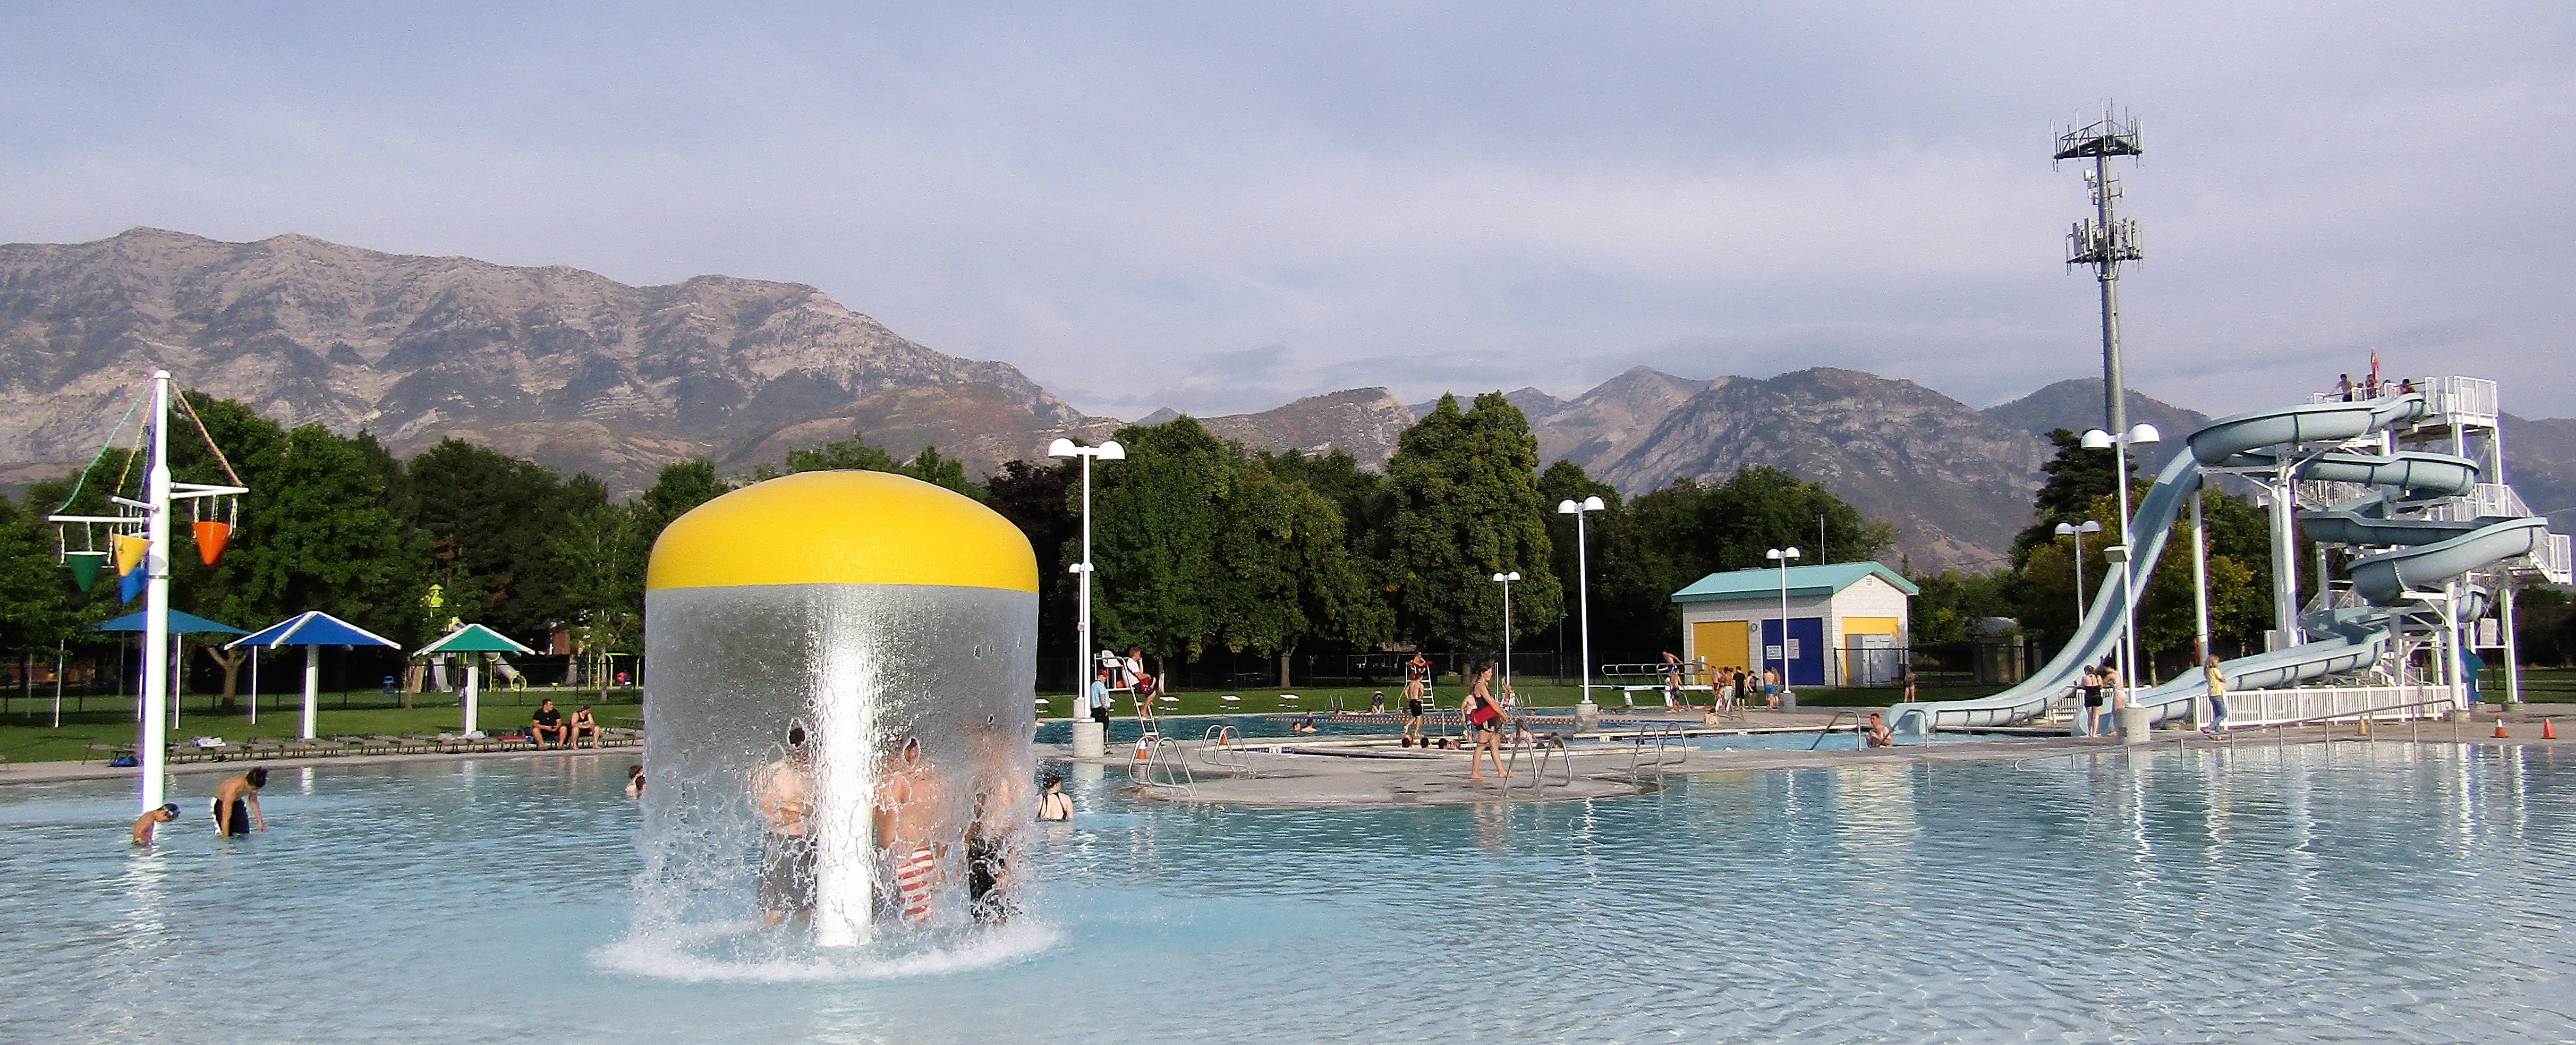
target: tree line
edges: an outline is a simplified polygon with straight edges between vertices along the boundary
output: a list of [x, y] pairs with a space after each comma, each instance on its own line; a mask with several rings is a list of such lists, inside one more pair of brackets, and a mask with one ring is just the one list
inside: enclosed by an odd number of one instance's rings
[[[1492, 575], [1517, 570], [1509, 627], [1516, 643], [1551, 635], [1575, 603], [1575, 524], [1555, 504], [1600, 495], [1607, 507], [1586, 518], [1596, 650], [1678, 650], [1679, 622], [1668, 595], [1708, 572], [1761, 566], [1767, 547], [1813, 544], [1822, 520], [1830, 562], [1872, 557], [1892, 544], [1895, 529], [1783, 470], [1753, 467], [1720, 482], [1681, 481], [1630, 499], [1563, 460], [1543, 468], [1525, 416], [1497, 392], [1462, 403], [1450, 396], [1406, 431], [1384, 471], [1367, 470], [1348, 454], [1248, 451], [1187, 417], [1116, 431], [1129, 458], [1093, 469], [1094, 615], [1102, 647], [1139, 647], [1168, 667], [1222, 653], [1263, 657], [1288, 685], [1294, 654], [1361, 652], [1403, 646], [1491, 655], [1503, 646], [1502, 594]], [[172, 557], [174, 607], [253, 629], [316, 608], [417, 649], [455, 620], [481, 623], [540, 648], [560, 629], [589, 652], [641, 652], [644, 572], [654, 538], [679, 515], [742, 484], [809, 469], [862, 469], [901, 473], [975, 497], [1015, 523], [1030, 537], [1041, 568], [1042, 656], [1070, 659], [1080, 501], [1076, 463], [1014, 461], [976, 482], [934, 446], [902, 460], [858, 436], [790, 452], [780, 465], [729, 478], [703, 458], [666, 465], [641, 495], [620, 500], [589, 474], [563, 475], [456, 438], [401, 460], [365, 431], [342, 437], [317, 424], [288, 428], [242, 404], [189, 391], [188, 399], [246, 487], [231, 550], [212, 568], [181, 547]], [[80, 593], [60, 569], [51, 511], [110, 515], [119, 479], [132, 497], [142, 466], [111, 448], [90, 469], [32, 487], [23, 503], [0, 499], [0, 643], [41, 654], [103, 641], [89, 626], [137, 607], [118, 600], [112, 578]], [[172, 468], [180, 481], [223, 482], [223, 470], [198, 442], [172, 438]], [[210, 635], [190, 646], [234, 690], [239, 660]]]

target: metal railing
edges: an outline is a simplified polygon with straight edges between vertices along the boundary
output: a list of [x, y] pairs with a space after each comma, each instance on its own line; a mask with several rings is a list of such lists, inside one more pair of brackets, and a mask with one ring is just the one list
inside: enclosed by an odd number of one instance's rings
[[1822, 740], [1833, 732], [1835, 727], [1848, 718], [1857, 733], [1860, 727], [1858, 712], [1846, 710], [1837, 712], [1819, 731], [1809, 750], [1813, 751], [1819, 748]]
[[[1658, 725], [1647, 731], [1624, 738], [1632, 745], [1629, 772], [1633, 776], [1640, 767], [1655, 767], [1686, 762], [1691, 750], [1684, 724], [1673, 722]], [[1647, 745], [1650, 741], [1654, 745], [1651, 760], [1647, 756]]]
[[2425, 697], [2431, 687], [2416, 685], [2358, 687], [2306, 687], [2286, 689], [2236, 691], [2223, 694], [2229, 724], [2249, 727], [2266, 726], [2288, 721], [2316, 721], [2341, 718], [2399, 707], [2413, 708], [2440, 704], [2457, 704], [2451, 697]]
[[1147, 740], [1149, 754], [1143, 765], [1133, 770], [1133, 779], [1141, 786], [1151, 788], [1172, 788], [1194, 796], [1195, 777], [1186, 764], [1186, 753], [1182, 745], [1171, 738], [1155, 734]]
[[1240, 743], [1241, 737], [1233, 725], [1220, 724], [1208, 727], [1200, 743], [1199, 752], [1201, 761], [1212, 769], [1221, 769], [1238, 772], [1249, 772], [1250, 764]]
[[[1505, 767], [1506, 773], [1519, 773], [1526, 754], [1530, 772], [1521, 777], [1524, 786], [1534, 795], [1542, 793], [1549, 784], [1547, 776], [1549, 763], [1553, 761], [1564, 778], [1555, 785], [1570, 788], [1572, 777], [1571, 766], [1563, 736], [1538, 733], [1523, 728], [1515, 730]], [[1507, 796], [1516, 786], [1507, 778], [1503, 789]]]

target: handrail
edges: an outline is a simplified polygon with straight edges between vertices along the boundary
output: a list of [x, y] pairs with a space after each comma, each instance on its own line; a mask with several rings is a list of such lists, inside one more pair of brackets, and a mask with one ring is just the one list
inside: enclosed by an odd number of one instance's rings
[[[1249, 763], [1242, 758], [1242, 749], [1238, 746], [1241, 738], [1235, 727], [1229, 724], [1219, 724], [1208, 727], [1204, 735], [1199, 750], [1202, 761], [1214, 768], [1220, 768], [1238, 771], [1249, 771]], [[1226, 756], [1220, 760], [1219, 754]]]
[[[2243, 727], [2247, 732], [2271, 728], [2278, 744], [2287, 728], [2316, 724], [2331, 725], [2335, 720], [2356, 719], [2364, 723], [2363, 736], [2371, 736], [2365, 723], [2375, 720], [2380, 713], [2414, 708], [2457, 704], [2451, 697], [2371, 707], [2274, 723], [2263, 723]], [[2027, 761], [2102, 754], [2108, 751], [2123, 750], [2137, 745], [2122, 744], [2095, 747], [2067, 753], [2031, 756], [2014, 761], [2015, 769]], [[2178, 731], [2176, 739], [2178, 745], [2187, 741], [2191, 734]], [[2461, 740], [2455, 719], [2454, 741]]]
[[[1172, 738], [1157, 735], [1150, 743], [1148, 758], [1136, 780], [1140, 785], [1148, 787], [1171, 787], [1191, 794], [1195, 783], [1195, 776], [1186, 764], [1185, 750]], [[1157, 767], [1161, 767], [1162, 779], [1158, 781], [1155, 777]]]
[[[1626, 738], [1633, 744], [1629, 772], [1632, 776], [1640, 766], [1659, 766], [1667, 764], [1666, 754], [1669, 747], [1673, 754], [1670, 763], [1679, 764], [1687, 761], [1690, 750], [1684, 724], [1675, 721], [1656, 725], [1651, 733], [1639, 733]], [[1651, 738], [1654, 744], [1653, 761], [1645, 761], [1646, 742]]]
[[[1528, 789], [1534, 794], [1542, 792], [1547, 785], [1547, 764], [1553, 758], [1565, 778], [1557, 786], [1570, 787], [1572, 778], [1570, 761], [1562, 737], [1552, 734], [1540, 734], [1522, 727], [1515, 729], [1510, 756], [1506, 764], [1506, 772], [1515, 771], [1521, 764], [1523, 753], [1529, 752], [1533, 771], [1524, 777]], [[1504, 782], [1504, 793], [1508, 796], [1514, 786], [1508, 778]]]
[[1835, 726], [1841, 723], [1847, 717], [1851, 719], [1857, 732], [1859, 721], [1857, 711], [1845, 710], [1836, 713], [1825, 726], [1820, 729], [1815, 740], [1811, 742], [1810, 751], [1817, 750], [1820, 746], [1822, 739], [1831, 734]]

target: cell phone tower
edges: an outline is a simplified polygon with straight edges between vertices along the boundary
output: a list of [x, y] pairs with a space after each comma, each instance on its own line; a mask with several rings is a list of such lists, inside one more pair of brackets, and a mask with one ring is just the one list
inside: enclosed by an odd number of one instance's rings
[[2107, 104], [2100, 121], [2056, 134], [2054, 162], [2091, 160], [2090, 168], [2082, 170], [2097, 214], [2073, 225], [2068, 236], [2068, 266], [2093, 266], [2100, 287], [2107, 432], [2126, 433], [2125, 390], [2118, 331], [2117, 277], [2120, 263], [2141, 259], [2137, 220], [2115, 217], [2115, 200], [2122, 194], [2107, 164], [2114, 156], [2141, 156], [2143, 152], [2138, 122], [2125, 112], [2115, 117]]

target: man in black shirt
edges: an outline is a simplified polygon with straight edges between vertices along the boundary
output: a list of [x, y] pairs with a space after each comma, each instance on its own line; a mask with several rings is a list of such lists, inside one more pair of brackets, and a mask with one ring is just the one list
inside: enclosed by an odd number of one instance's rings
[[548, 747], [550, 739], [555, 747], [566, 746], [568, 739], [568, 730], [563, 722], [563, 716], [556, 709], [552, 699], [542, 701], [539, 709], [532, 718], [530, 729], [530, 740], [539, 747]]

